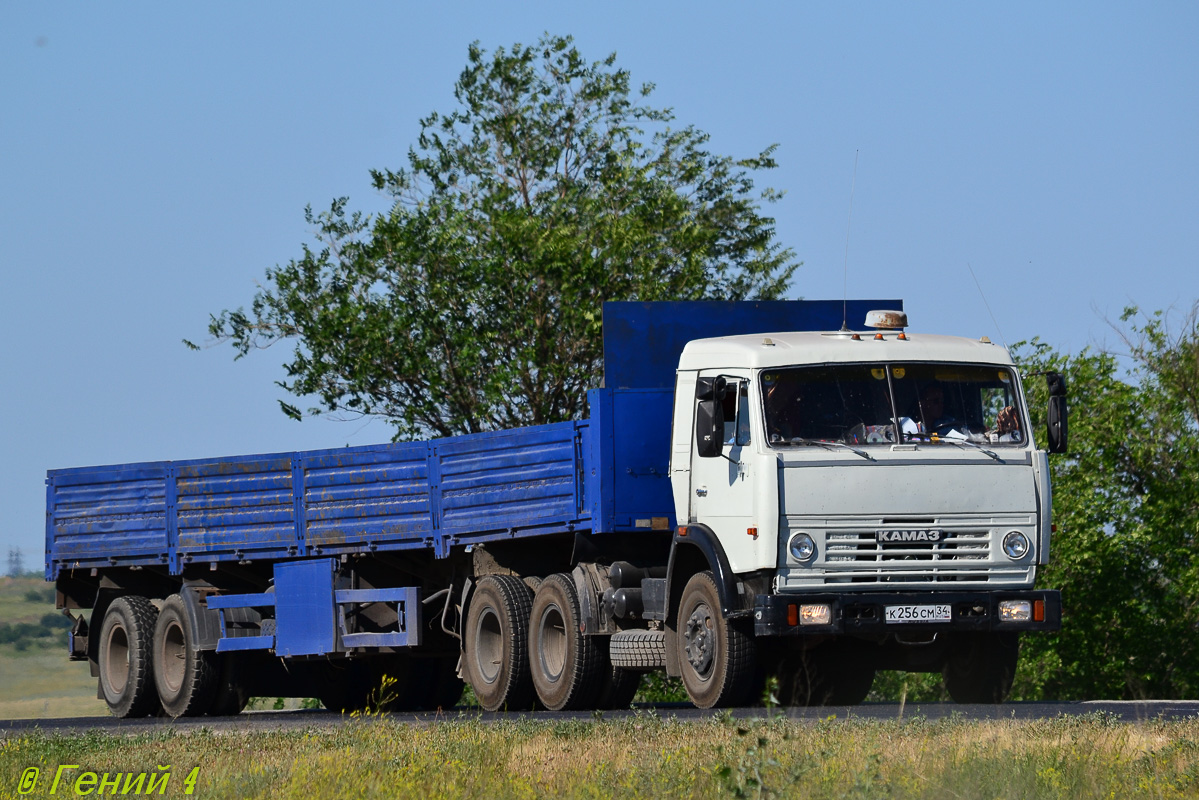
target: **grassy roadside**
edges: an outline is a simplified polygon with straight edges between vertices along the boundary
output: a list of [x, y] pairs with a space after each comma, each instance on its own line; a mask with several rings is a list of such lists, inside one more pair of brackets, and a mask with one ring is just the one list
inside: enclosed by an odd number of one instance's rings
[[[718, 717], [706, 723], [683, 724], [648, 713], [622, 721], [480, 723], [467, 717], [422, 728], [391, 719], [351, 720], [331, 730], [261, 733], [169, 732], [130, 737], [94, 733], [70, 738], [37, 734], [0, 740], [0, 797], [13, 797], [24, 769], [40, 767], [41, 781], [27, 797], [46, 796], [58, 764], [80, 765], [71, 773], [157, 773], [157, 766], [171, 765], [166, 796], [184, 796], [184, 777], [198, 766], [193, 796], [211, 798], [459, 797], [463, 798], [610, 797], [1000, 798], [1199, 797], [1199, 721], [1124, 724], [1100, 715], [1039, 722], [973, 722], [950, 720], [788, 722], [779, 718], [748, 722]], [[57, 791], [75, 793], [65, 781]]]
[[51, 718], [74, 716], [106, 716], [109, 712], [104, 702], [96, 698], [96, 680], [91, 677], [87, 664], [68, 660], [66, 642], [66, 619], [54, 608], [54, 588], [39, 577], [0, 577], [0, 719]]

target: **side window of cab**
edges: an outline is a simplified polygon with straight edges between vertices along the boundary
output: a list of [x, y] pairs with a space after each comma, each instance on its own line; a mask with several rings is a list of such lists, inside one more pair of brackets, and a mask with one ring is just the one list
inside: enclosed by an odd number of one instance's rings
[[729, 380], [723, 402], [724, 424], [723, 443], [729, 445], [742, 446], [750, 444], [750, 416], [748, 394], [748, 381], [742, 380]]

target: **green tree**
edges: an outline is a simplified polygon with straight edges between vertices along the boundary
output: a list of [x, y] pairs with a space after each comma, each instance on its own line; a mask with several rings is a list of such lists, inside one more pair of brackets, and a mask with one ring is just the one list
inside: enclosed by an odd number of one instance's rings
[[[761, 214], [761, 204], [779, 197], [773, 190], [755, 191], [752, 173], [774, 167], [773, 147], [742, 161], [707, 150], [708, 135], [690, 126], [675, 128], [671, 111], [644, 104], [653, 86], [632, 90], [628, 72], [615, 67], [615, 56], [589, 64], [567, 38], [546, 36], [537, 45], [498, 49], [490, 55], [475, 44], [454, 89], [456, 110], [426, 117], [405, 169], [372, 172], [374, 185], [395, 200], [390, 212], [373, 218], [347, 211], [347, 200], [338, 198], [325, 213], [306, 212], [321, 246], [271, 270], [251, 306], [213, 316], [208, 330], [217, 341], [230, 342], [239, 356], [288, 338], [296, 343], [281, 386], [296, 396], [315, 396], [322, 406], [310, 413], [345, 411], [382, 416], [395, 424], [397, 437], [456, 434], [583, 417], [586, 390], [598, 384], [602, 369], [601, 310], [604, 300], [767, 299], [781, 297], [798, 265], [791, 250], [774, 243], [774, 220]], [[299, 418], [300, 409], [281, 402], [286, 413]]]
[[[1040, 584], [1063, 591], [1064, 619], [1059, 634], [1024, 636], [1016, 692], [1021, 697], [1078, 698], [1179, 698], [1199, 695], [1199, 563], [1194, 559], [1199, 538], [1199, 307], [1196, 303], [1181, 325], [1170, 325], [1162, 312], [1143, 317], [1134, 307], [1123, 315], [1124, 362], [1114, 354], [1088, 350], [1066, 357], [1036, 340], [1022, 349], [1018, 357], [1028, 373], [1056, 368], [1068, 377], [1071, 408], [1069, 456], [1051, 459], [1054, 488], [1054, 516], [1057, 527], [1049, 566], [1041, 572]], [[1046, 407], [1044, 384], [1030, 381], [1030, 406], [1037, 417]]]
[[[1086, 349], [1075, 355], [1064, 354], [1039, 341], [1017, 344], [1012, 353], [1021, 365], [1039, 446], [1045, 447], [1046, 385], [1034, 375], [1053, 369], [1066, 375], [1071, 409], [1069, 454], [1051, 457], [1055, 533], [1048, 566], [1040, 568], [1039, 585], [1062, 590], [1064, 611], [1061, 631], [1051, 634], [1024, 634], [1013, 694], [1014, 699], [1094, 699], [1195, 698], [1199, 693], [1199, 561], [1195, 556], [1199, 542], [1199, 302], [1175, 325], [1161, 311], [1146, 316], [1127, 308], [1117, 329], [1125, 347], [1122, 354]], [[873, 699], [897, 699], [903, 691], [910, 701], [933, 701], [945, 698], [939, 675], [883, 674], [875, 681]]]

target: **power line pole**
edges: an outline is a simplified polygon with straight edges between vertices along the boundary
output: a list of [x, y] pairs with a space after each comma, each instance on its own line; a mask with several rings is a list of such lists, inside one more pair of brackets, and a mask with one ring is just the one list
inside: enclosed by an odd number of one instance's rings
[[12, 577], [16, 577], [23, 574], [23, 559], [21, 551], [19, 547], [10, 547], [8, 553], [8, 575]]

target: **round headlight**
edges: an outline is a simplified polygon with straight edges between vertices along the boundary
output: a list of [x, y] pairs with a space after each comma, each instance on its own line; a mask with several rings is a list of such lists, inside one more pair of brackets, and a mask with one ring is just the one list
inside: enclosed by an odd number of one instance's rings
[[1007, 556], [1012, 559], [1019, 559], [1025, 556], [1029, 551], [1029, 540], [1024, 534], [1018, 531], [1011, 531], [1003, 538], [1003, 549]]
[[815, 544], [811, 536], [805, 533], [799, 533], [791, 538], [789, 545], [789, 550], [793, 558], [801, 562], [810, 560], [815, 555], [816, 549]]

